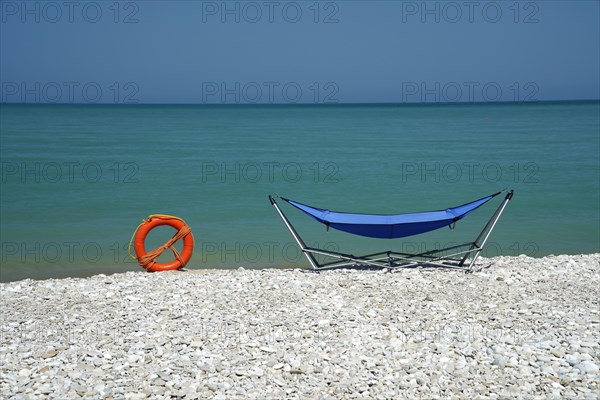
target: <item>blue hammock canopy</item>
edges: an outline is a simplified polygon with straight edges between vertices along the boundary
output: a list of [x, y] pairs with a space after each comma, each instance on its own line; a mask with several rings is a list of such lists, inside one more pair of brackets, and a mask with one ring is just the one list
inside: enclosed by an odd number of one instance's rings
[[328, 227], [349, 233], [366, 237], [390, 239], [405, 237], [419, 234], [450, 226], [501, 193], [501, 191], [460, 206], [437, 211], [389, 215], [360, 214], [337, 212], [310, 206], [282, 197], [280, 198]]
[[[419, 234], [451, 226], [504, 191], [498, 192], [471, 202], [458, 206], [436, 211], [387, 215], [347, 213], [332, 211], [307, 205], [278, 195], [268, 197], [272, 205], [314, 270], [365, 266], [390, 269], [420, 266], [429, 266], [466, 269], [469, 273], [479, 256], [505, 208], [513, 196], [513, 190], [510, 190], [478, 236], [474, 241], [415, 254], [391, 250], [362, 256], [356, 256], [328, 250], [308, 247], [278, 205], [274, 197], [279, 198], [313, 218], [327, 227], [353, 234], [366, 237], [388, 239], [400, 238]], [[336, 261], [321, 263], [316, 257], [324, 257]]]

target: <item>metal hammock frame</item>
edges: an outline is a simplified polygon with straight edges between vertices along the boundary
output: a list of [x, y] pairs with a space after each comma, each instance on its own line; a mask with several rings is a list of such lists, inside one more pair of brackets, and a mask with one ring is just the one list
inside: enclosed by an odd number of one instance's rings
[[[416, 229], [411, 226], [408, 233], [398, 233], [390, 238], [410, 236], [452, 225], [474, 210], [502, 192], [497, 193], [452, 209], [427, 213], [405, 214], [390, 216], [338, 213], [312, 207], [285, 198], [278, 195], [270, 195], [269, 200], [314, 270], [321, 270], [341, 268], [365, 267], [388, 268], [407, 268], [421, 266], [455, 268], [462, 269], [471, 272], [475, 263], [485, 246], [491, 234], [508, 203], [512, 199], [514, 191], [510, 190], [474, 241], [444, 248], [417, 253], [396, 252], [391, 250], [387, 251], [358, 256], [316, 248], [308, 247], [279, 206], [274, 198], [278, 198], [299, 209], [329, 227], [353, 233], [352, 230], [364, 230], [361, 225], [375, 228], [377, 232], [382, 232], [381, 228], [392, 230], [392, 223], [386, 224], [367, 224], [355, 221], [373, 220], [382, 221], [382, 217], [387, 217], [391, 220], [396, 220], [394, 226], [403, 229], [403, 225], [414, 224], [431, 224], [420, 229], [419, 233], [409, 233]], [[320, 263], [315, 259], [316, 254], [334, 260], [326, 263]], [[414, 220], [415, 216], [421, 220], [429, 218], [425, 221], [405, 223], [396, 221], [409, 220]], [[368, 233], [354, 233], [362, 236], [379, 237]], [[443, 219], [438, 216], [445, 212], [448, 217]], [[466, 211], [458, 214], [456, 210]], [[438, 227], [430, 227], [432, 223]]]

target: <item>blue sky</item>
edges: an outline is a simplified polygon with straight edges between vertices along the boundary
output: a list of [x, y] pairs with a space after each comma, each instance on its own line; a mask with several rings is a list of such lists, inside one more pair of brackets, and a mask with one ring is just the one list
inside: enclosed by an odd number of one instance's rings
[[598, 1], [284, 1], [164, 1], [26, 2], [1, 0], [0, 73], [2, 102], [156, 103], [312, 103], [524, 101], [541, 100], [592, 99], [600, 98], [600, 6]]

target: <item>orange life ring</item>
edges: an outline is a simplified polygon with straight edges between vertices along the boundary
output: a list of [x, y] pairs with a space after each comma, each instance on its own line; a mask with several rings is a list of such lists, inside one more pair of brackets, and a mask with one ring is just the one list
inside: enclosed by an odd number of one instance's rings
[[[150, 272], [165, 271], [181, 269], [189, 262], [193, 253], [194, 239], [190, 228], [182, 219], [175, 217], [163, 215], [152, 215], [139, 226], [135, 234], [134, 243], [134, 249], [139, 264], [145, 269]], [[162, 246], [154, 250], [147, 252], [145, 248], [145, 240], [149, 232], [156, 227], [166, 225], [173, 227], [177, 232], [169, 241]], [[167, 249], [171, 249], [175, 256], [175, 260], [169, 263], [159, 263], [155, 261], [162, 252]], [[179, 238], [183, 238], [183, 248], [180, 254], [173, 245]]]

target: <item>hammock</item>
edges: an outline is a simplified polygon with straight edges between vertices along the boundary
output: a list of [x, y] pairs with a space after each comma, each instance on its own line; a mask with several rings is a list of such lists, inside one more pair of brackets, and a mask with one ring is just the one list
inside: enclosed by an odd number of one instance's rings
[[391, 215], [356, 214], [336, 212], [313, 207], [282, 197], [280, 198], [328, 227], [353, 234], [367, 237], [391, 239], [415, 235], [445, 227], [449, 227], [502, 192], [499, 192], [460, 206], [438, 211]]
[[[279, 207], [273, 196], [269, 196], [269, 200], [311, 265], [313, 269], [341, 268], [351, 266], [371, 266], [385, 268], [409, 267], [420, 265], [465, 268], [470, 271], [485, 245], [508, 202], [512, 199], [514, 191], [510, 190], [487, 223], [475, 241], [435, 250], [414, 254], [391, 251], [382, 252], [363, 256], [357, 256], [321, 249], [311, 248], [306, 245], [287, 217]], [[448, 226], [452, 228], [454, 224], [501, 193], [499, 192], [459, 206], [437, 211], [390, 215], [362, 214], [336, 212], [314, 207], [276, 195], [279, 198], [330, 228], [365, 237], [390, 239], [406, 237], [431, 231]], [[321, 256], [336, 259], [332, 262], [321, 263], [314, 257]], [[470, 257], [470, 262], [465, 266]]]

